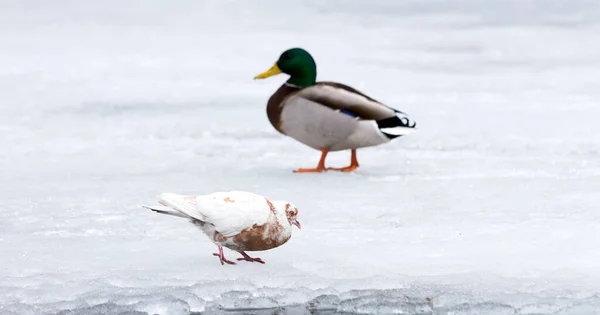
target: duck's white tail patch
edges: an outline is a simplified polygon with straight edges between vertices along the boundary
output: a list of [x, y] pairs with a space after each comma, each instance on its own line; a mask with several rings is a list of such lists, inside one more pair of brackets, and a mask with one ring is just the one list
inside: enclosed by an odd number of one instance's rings
[[396, 110], [396, 116], [391, 117], [379, 120], [376, 121], [379, 129], [386, 136], [391, 139], [412, 133], [416, 130], [416, 122], [410, 119], [409, 116], [402, 112]]

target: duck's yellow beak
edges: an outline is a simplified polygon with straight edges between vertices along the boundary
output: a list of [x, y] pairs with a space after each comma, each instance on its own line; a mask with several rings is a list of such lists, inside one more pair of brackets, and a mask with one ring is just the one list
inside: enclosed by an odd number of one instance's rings
[[282, 73], [282, 72], [277, 65], [278, 64], [274, 64], [271, 68], [266, 71], [255, 76], [254, 79], [262, 79]]

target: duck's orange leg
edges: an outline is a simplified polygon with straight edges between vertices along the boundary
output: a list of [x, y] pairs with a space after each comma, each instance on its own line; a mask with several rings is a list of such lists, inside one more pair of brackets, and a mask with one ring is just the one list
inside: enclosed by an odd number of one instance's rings
[[294, 171], [294, 172], [299, 173], [318, 172], [322, 172], [326, 171], [325, 164], [325, 160], [328, 153], [328, 149], [322, 149], [321, 152], [321, 156], [318, 164], [316, 168], [302, 168], [295, 170]]
[[356, 149], [352, 149], [351, 152], [351, 163], [349, 166], [338, 168], [327, 168], [327, 170], [333, 170], [345, 172], [351, 172], [358, 168], [359, 166], [358, 159], [357, 161]]

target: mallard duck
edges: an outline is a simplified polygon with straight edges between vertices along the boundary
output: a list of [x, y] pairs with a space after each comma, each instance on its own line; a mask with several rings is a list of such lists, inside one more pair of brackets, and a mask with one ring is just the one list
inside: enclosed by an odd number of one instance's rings
[[[359, 167], [356, 149], [383, 144], [415, 130], [416, 123], [404, 113], [381, 103], [349, 86], [335, 82], [316, 82], [317, 68], [313, 57], [303, 48], [293, 48], [283, 52], [277, 61], [271, 68], [255, 77], [255, 79], [264, 79], [282, 73], [289, 74], [289, 79], [269, 98], [266, 109], [269, 121], [277, 131], [321, 152], [321, 156], [316, 168], [301, 168], [294, 172], [320, 172], [331, 170], [350, 172]], [[351, 150], [350, 166], [338, 168], [326, 168], [325, 160], [329, 151]]]

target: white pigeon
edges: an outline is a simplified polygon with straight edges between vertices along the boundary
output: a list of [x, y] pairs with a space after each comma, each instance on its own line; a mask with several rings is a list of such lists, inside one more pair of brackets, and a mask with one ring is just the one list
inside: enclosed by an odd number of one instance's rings
[[218, 253], [212, 254], [219, 257], [221, 263], [236, 264], [224, 257], [222, 246], [240, 253], [244, 257], [236, 259], [265, 264], [261, 258], [252, 258], [244, 252], [249, 251], [262, 251], [271, 249], [282, 245], [290, 239], [292, 234], [292, 224], [300, 229], [302, 225], [297, 221], [298, 209], [288, 201], [271, 201], [266, 197], [252, 193], [240, 191], [231, 191], [229, 192], [217, 192], [205, 195], [182, 195], [171, 193], [163, 193], [158, 196], [158, 202], [164, 206], [143, 206], [158, 213], [176, 216], [188, 219], [205, 233], [218, 247]]

